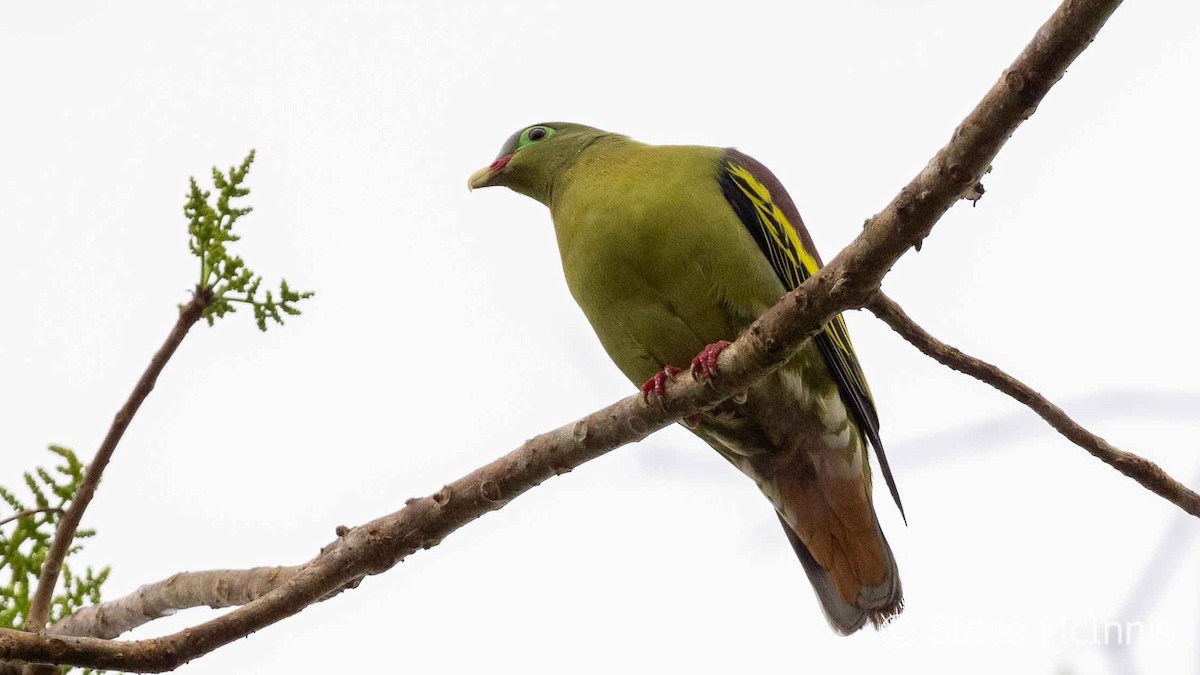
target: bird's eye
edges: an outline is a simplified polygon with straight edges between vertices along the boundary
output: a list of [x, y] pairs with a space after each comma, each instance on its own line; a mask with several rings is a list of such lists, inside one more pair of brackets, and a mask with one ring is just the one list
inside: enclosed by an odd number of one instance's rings
[[550, 137], [554, 135], [555, 131], [552, 127], [539, 125], [525, 128], [518, 136], [515, 151], [526, 147], [536, 142]]

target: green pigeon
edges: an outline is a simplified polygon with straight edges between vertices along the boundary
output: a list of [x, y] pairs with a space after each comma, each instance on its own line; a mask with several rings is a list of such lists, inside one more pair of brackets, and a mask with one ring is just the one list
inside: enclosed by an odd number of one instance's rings
[[[584, 125], [552, 122], [533, 125], [516, 132], [504, 144], [495, 162], [471, 175], [468, 187], [505, 186], [549, 206], [568, 287], [614, 363], [634, 384], [642, 384], [643, 397], [664, 397], [666, 382], [690, 362], [694, 378], [718, 378], [717, 359], [722, 349], [785, 293], [816, 272], [822, 263], [794, 204], [775, 176], [758, 161], [732, 148], [650, 145]], [[745, 392], [686, 420], [684, 424], [757, 484], [771, 502], [834, 630], [849, 635], [870, 621], [878, 628], [902, 610], [902, 591], [895, 560], [873, 510], [867, 445], [874, 446], [882, 473], [899, 508], [900, 502], [878, 435], [878, 413], [840, 314], [781, 368]]]

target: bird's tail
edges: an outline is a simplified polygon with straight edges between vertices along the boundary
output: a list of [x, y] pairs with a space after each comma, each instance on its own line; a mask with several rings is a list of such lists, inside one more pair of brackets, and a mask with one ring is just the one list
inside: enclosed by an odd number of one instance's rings
[[828, 622], [839, 634], [848, 635], [862, 628], [869, 619], [876, 628], [881, 627], [902, 610], [903, 606], [902, 590], [894, 557], [881, 530], [879, 536], [885, 559], [886, 573], [881, 583], [870, 586], [860, 585], [860, 592], [851, 602], [841, 594], [830, 573], [813, 556], [803, 542], [781, 516], [780, 521], [814, 589]]
[[828, 462], [799, 451], [787, 462], [772, 461], [774, 471], [759, 473], [759, 485], [774, 504], [789, 540], [806, 572], [830, 624], [839, 634], [850, 634], [863, 627], [868, 620], [879, 628], [901, 611], [903, 604], [902, 588], [895, 559], [879, 525], [869, 494], [868, 481], [861, 471], [848, 471], [838, 462]]

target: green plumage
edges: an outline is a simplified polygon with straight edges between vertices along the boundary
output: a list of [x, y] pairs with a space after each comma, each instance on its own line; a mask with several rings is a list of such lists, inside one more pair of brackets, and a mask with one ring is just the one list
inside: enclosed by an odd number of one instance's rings
[[[495, 164], [472, 175], [470, 186], [503, 185], [541, 201], [550, 208], [568, 287], [614, 362], [631, 381], [639, 385], [669, 365], [686, 366], [706, 345], [736, 338], [755, 318], [816, 269], [820, 260], [789, 197], [768, 169], [735, 150], [694, 146], [653, 146], [577, 124], [548, 123], [521, 130], [506, 142]], [[895, 564], [871, 507], [867, 444], [868, 436], [883, 459], [874, 404], [840, 317], [820, 339], [810, 342], [785, 366], [741, 396], [702, 414], [692, 430], [751, 478], [771, 500], [834, 628], [845, 634], [871, 620], [879, 625], [901, 609], [901, 590]]]

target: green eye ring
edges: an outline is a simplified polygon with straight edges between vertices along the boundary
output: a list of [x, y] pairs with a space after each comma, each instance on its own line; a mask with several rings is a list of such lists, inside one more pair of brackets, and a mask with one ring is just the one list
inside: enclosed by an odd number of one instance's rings
[[527, 128], [523, 131], [520, 138], [518, 147], [522, 148], [536, 142], [550, 137], [555, 133], [554, 129], [544, 126], [535, 126]]

